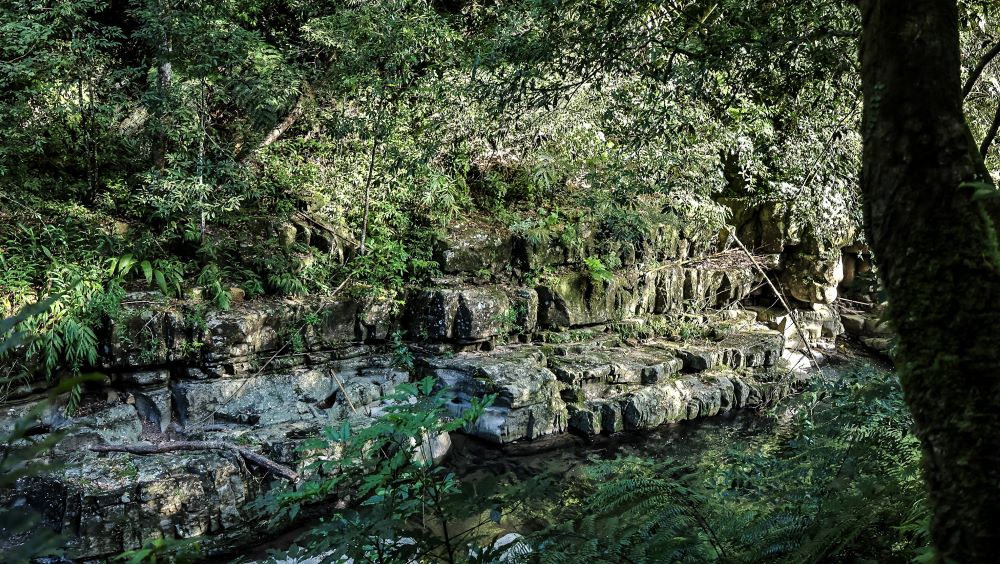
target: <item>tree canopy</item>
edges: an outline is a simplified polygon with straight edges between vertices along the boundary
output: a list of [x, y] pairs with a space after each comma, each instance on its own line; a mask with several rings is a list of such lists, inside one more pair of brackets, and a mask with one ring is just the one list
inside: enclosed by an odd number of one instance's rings
[[[208, 289], [219, 307], [227, 307], [234, 290], [253, 296], [329, 293], [350, 278], [363, 298], [392, 302], [404, 287], [434, 277], [434, 241], [456, 218], [489, 218], [531, 238], [574, 237], [579, 217], [593, 219], [603, 234], [604, 253], [587, 267], [615, 269], [619, 248], [636, 243], [652, 218], [725, 228], [733, 202], [784, 202], [817, 238], [867, 240], [882, 263], [900, 343], [905, 388], [930, 460], [928, 475], [939, 513], [935, 540], [946, 556], [977, 558], [996, 534], [958, 526], [975, 495], [953, 484], [970, 478], [933, 456], [955, 436], [949, 424], [960, 421], [964, 446], [946, 455], [979, 470], [996, 460], [968, 452], [997, 445], [978, 436], [980, 425], [994, 422], [996, 361], [991, 331], [997, 266], [995, 192], [1000, 162], [996, 139], [1000, 128], [1000, 7], [992, 1], [922, 2], [805, 0], [522, 0], [495, 2], [448, 0], [11, 0], [0, 5], [0, 303], [7, 314], [48, 294], [66, 296], [32, 327], [43, 337], [23, 362], [4, 357], [9, 374], [39, 364], [49, 372], [94, 364], [97, 342], [92, 328], [127, 288], [150, 287], [178, 297], [195, 286]], [[324, 243], [307, 245], [285, 227], [295, 222], [307, 224]], [[945, 280], [957, 297], [937, 302], [935, 280]], [[920, 27], [927, 17], [926, 37], [891, 29], [902, 22]], [[970, 407], [961, 397], [969, 386], [984, 400]], [[945, 396], [947, 409], [920, 402]], [[950, 495], [966, 505], [948, 512]], [[995, 513], [977, 505], [982, 523]], [[911, 168], [894, 169], [889, 155]], [[908, 323], [920, 311], [920, 328]]]

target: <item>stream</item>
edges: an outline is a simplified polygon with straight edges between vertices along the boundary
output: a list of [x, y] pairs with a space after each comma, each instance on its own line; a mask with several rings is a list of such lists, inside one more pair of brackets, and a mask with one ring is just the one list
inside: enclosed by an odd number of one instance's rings
[[[496, 481], [501, 485], [517, 485], [539, 476], [569, 477], [581, 471], [596, 459], [607, 460], [631, 456], [661, 461], [671, 459], [680, 464], [695, 463], [708, 452], [777, 435], [790, 429], [795, 414], [802, 404], [798, 395], [784, 400], [765, 414], [749, 409], [734, 410], [711, 417], [666, 424], [648, 432], [626, 432], [588, 437], [565, 433], [525, 443], [517, 443], [501, 446], [465, 435], [452, 434], [453, 446], [444, 465], [455, 473], [463, 484], [473, 485]], [[304, 525], [243, 554], [250, 559], [266, 559], [268, 549], [284, 549], [293, 545], [296, 538], [310, 528]], [[504, 518], [499, 526], [488, 524], [490, 533], [526, 532], [534, 527], [530, 524], [521, 522], [517, 514]], [[824, 377], [834, 377], [871, 358], [853, 358], [824, 368]], [[456, 523], [461, 528], [475, 525], [473, 521]], [[559, 496], [559, 488], [553, 488], [552, 495]]]

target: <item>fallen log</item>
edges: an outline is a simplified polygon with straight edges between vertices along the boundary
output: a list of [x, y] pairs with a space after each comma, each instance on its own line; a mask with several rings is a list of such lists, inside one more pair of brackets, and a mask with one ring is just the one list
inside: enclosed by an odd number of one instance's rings
[[161, 454], [179, 451], [214, 450], [224, 450], [237, 453], [246, 461], [265, 469], [275, 475], [294, 483], [299, 480], [299, 475], [294, 471], [286, 466], [277, 463], [247, 448], [221, 441], [169, 441], [155, 444], [109, 445], [95, 445], [89, 449], [95, 452], [122, 452], [140, 455]]

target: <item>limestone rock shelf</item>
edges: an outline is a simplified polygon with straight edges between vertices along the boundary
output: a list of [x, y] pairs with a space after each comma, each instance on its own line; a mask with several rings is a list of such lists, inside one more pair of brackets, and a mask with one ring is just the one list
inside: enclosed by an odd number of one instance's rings
[[[767, 304], [751, 308], [763, 286], [759, 272], [740, 254], [721, 247], [715, 234], [692, 234], [666, 225], [654, 226], [646, 242], [622, 250], [621, 266], [610, 280], [594, 280], [580, 263], [593, 249], [596, 234], [582, 228], [581, 246], [533, 245], [503, 230], [459, 226], [441, 243], [437, 258], [444, 276], [399, 296], [400, 308], [389, 302], [318, 297], [238, 301], [226, 312], [192, 301], [169, 301], [152, 292], [131, 294], [103, 332], [100, 370], [110, 375], [107, 385], [88, 389], [78, 414], [68, 418], [60, 406], [51, 406], [38, 422], [41, 432], [65, 431], [67, 435], [48, 456], [61, 467], [45, 475], [20, 481], [15, 488], [0, 493], [0, 502], [36, 508], [47, 523], [71, 539], [67, 554], [77, 559], [97, 559], [138, 547], [152, 538], [206, 536], [206, 553], [225, 550], [256, 537], [260, 522], [248, 504], [271, 485], [273, 478], [228, 452], [189, 452], [147, 456], [92, 453], [89, 446], [177, 439], [227, 441], [251, 448], [279, 463], [296, 467], [298, 444], [330, 425], [365, 426], [399, 383], [432, 376], [453, 398], [449, 408], [459, 414], [473, 398], [496, 393], [496, 402], [465, 432], [502, 445], [567, 432], [590, 435], [647, 430], [662, 424], [760, 404], [790, 391], [785, 347], [801, 347], [788, 315]], [[821, 303], [796, 304], [808, 340], [833, 337], [844, 329], [836, 310]], [[7, 430], [45, 394], [45, 382], [34, 381], [12, 390], [0, 413], [0, 432]], [[417, 355], [412, 371], [395, 364], [388, 341], [396, 330], [403, 334]], [[817, 302], [827, 301], [831, 292], [817, 291]]]

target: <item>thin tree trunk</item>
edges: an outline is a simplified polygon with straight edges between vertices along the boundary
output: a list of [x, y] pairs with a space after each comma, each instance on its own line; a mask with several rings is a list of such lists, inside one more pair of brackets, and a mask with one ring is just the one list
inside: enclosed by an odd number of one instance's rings
[[366, 252], [366, 242], [370, 210], [370, 192], [373, 180], [374, 163], [375, 163], [378, 141], [378, 137], [373, 137], [365, 186], [363, 207], [364, 209], [362, 227], [360, 237], [359, 254], [363, 256]]
[[[170, 39], [165, 32], [161, 40], [159, 56], [159, 66], [157, 76], [157, 82], [160, 98], [156, 114], [157, 121], [156, 126], [156, 138], [153, 143], [152, 156], [154, 167], [161, 169], [165, 168], [168, 140], [166, 126], [169, 96], [172, 78], [172, 66], [170, 61], [171, 49]], [[157, 0], [161, 18], [165, 21], [167, 17], [169, 7], [167, 5], [168, 0]]]
[[981, 144], [980, 151], [981, 156], [985, 159], [991, 146], [997, 135], [998, 131], [1000, 131], [1000, 101], [998, 103], [992, 123]]
[[1000, 536], [1000, 434], [1000, 255], [993, 223], [995, 200], [973, 200], [974, 184], [990, 181], [963, 115], [957, 8], [955, 0], [862, 0], [862, 78], [865, 106], [862, 187], [868, 236], [878, 260], [889, 298], [888, 316], [898, 333], [896, 364], [924, 451], [926, 479], [933, 513], [932, 539], [940, 557], [962, 563], [994, 561]]
[[207, 195], [205, 189], [204, 182], [206, 163], [206, 147], [208, 106], [207, 99], [207, 87], [203, 78], [201, 84], [201, 100], [199, 106], [199, 117], [200, 133], [197, 163], [198, 171], [198, 186], [200, 221], [200, 238], [203, 243], [206, 231], [206, 199]]
[[89, 147], [88, 158], [88, 168], [90, 180], [91, 198], [96, 199], [99, 181], [99, 168], [97, 154], [97, 140], [95, 135], [96, 129], [95, 90], [93, 76], [88, 73], [88, 90], [89, 94], [88, 103], [88, 113], [89, 113], [87, 138]]
[[360, 238], [359, 251], [359, 255], [366, 255], [366, 243], [370, 211], [370, 194], [374, 178], [373, 176], [379, 142], [382, 135], [382, 127], [384, 123], [384, 115], [381, 114], [385, 111], [384, 104], [384, 84], [380, 88], [377, 103], [377, 112], [379, 113], [372, 139], [372, 143], [369, 158], [369, 163], [366, 177], [363, 207], [364, 207], [362, 227]]

